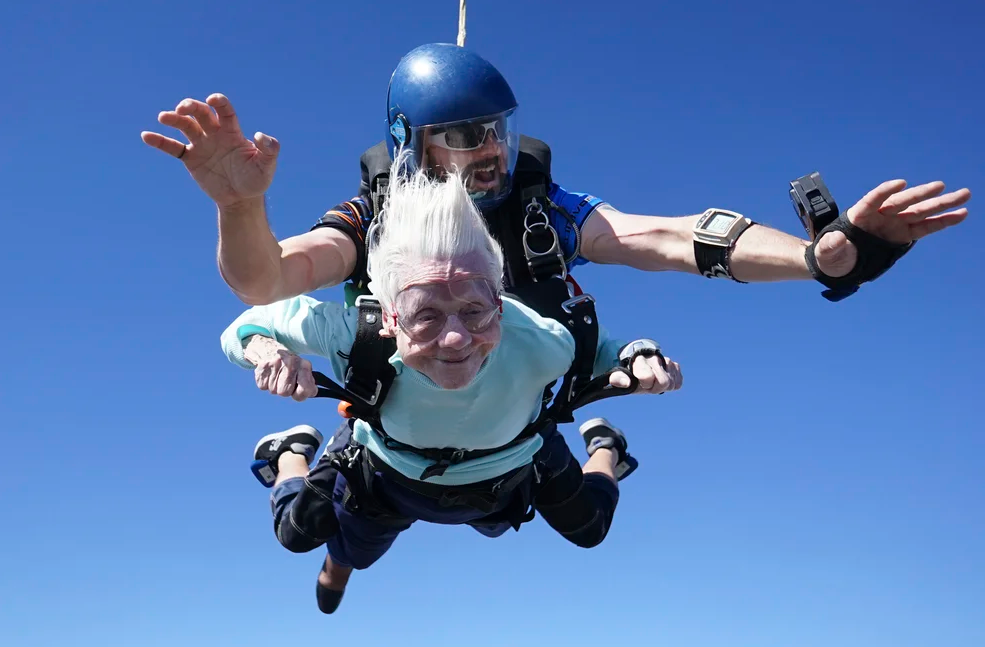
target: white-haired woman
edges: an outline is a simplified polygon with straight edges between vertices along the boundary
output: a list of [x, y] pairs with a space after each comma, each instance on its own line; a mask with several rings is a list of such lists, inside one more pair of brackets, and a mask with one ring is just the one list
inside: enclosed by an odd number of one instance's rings
[[[379, 414], [386, 435], [406, 447], [475, 450], [497, 448], [511, 441], [540, 414], [544, 387], [566, 374], [574, 358], [575, 342], [567, 328], [501, 293], [504, 257], [458, 176], [436, 182], [419, 173], [404, 178], [394, 171], [385, 209], [368, 252], [373, 292], [383, 308], [383, 335], [396, 338], [396, 351], [389, 361], [397, 372]], [[624, 435], [601, 418], [582, 425], [590, 460], [581, 468], [555, 427], [497, 453], [451, 465], [441, 474], [421, 481], [429, 460], [415, 453], [396, 449], [368, 422], [355, 419], [331, 439], [324, 455], [309, 472], [309, 463], [323, 440], [317, 430], [304, 425], [263, 438], [254, 455], [270, 478], [276, 535], [289, 551], [304, 552], [326, 543], [329, 552], [316, 589], [321, 610], [329, 614], [337, 607], [352, 569], [367, 568], [386, 552], [398, 534], [417, 520], [451, 524], [469, 524], [487, 536], [501, 536], [530, 505], [567, 540], [585, 548], [599, 544], [607, 534], [618, 499], [617, 475], [631, 460]], [[357, 330], [357, 309], [301, 297], [245, 311], [222, 334], [222, 345], [230, 361], [254, 371], [258, 387], [300, 401], [317, 393], [310, 362], [298, 358], [302, 354], [328, 358], [340, 380]], [[678, 364], [640, 355], [631, 365], [642, 392], [658, 393], [679, 388], [682, 380]], [[369, 463], [366, 487], [354, 488], [327, 458], [352, 445], [361, 448]], [[621, 343], [600, 334], [594, 371], [597, 376], [618, 365]], [[612, 383], [628, 387], [628, 377], [615, 374]], [[476, 492], [496, 495], [477, 506]]]

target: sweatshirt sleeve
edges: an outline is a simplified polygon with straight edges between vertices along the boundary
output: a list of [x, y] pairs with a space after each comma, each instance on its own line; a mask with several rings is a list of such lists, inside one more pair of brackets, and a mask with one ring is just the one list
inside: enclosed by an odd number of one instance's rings
[[280, 342], [295, 354], [321, 356], [332, 360], [337, 374], [338, 352], [347, 353], [351, 349], [355, 335], [358, 313], [357, 308], [347, 308], [340, 304], [320, 302], [308, 296], [300, 296], [271, 304], [252, 307], [241, 314], [225, 329], [220, 338], [223, 351], [230, 361], [239, 366], [252, 369], [253, 365], [243, 357], [244, 341], [251, 336], [259, 334]]
[[603, 326], [599, 325], [598, 343], [594, 367], [593, 376], [596, 377], [608, 371], [618, 365], [618, 355], [620, 351], [626, 343], [622, 340], [610, 338], [607, 330]]

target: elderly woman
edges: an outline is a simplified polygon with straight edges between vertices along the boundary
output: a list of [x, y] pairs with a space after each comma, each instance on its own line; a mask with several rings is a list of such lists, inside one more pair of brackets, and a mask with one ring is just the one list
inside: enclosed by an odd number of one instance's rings
[[[393, 172], [385, 214], [381, 215], [368, 255], [373, 291], [382, 308], [384, 336], [395, 338], [396, 351], [389, 360], [396, 373], [378, 418], [385, 432], [358, 418], [331, 439], [322, 457], [309, 472], [309, 463], [323, 440], [317, 429], [301, 426], [262, 438], [254, 454], [273, 488], [271, 499], [277, 537], [290, 551], [305, 552], [325, 543], [329, 552], [317, 586], [319, 608], [330, 614], [338, 606], [351, 570], [368, 568], [388, 550], [397, 535], [417, 520], [449, 524], [468, 524], [487, 536], [496, 537], [532, 517], [531, 507], [565, 538], [579, 546], [594, 547], [606, 537], [618, 500], [617, 481], [635, 466], [622, 433], [600, 418], [581, 425], [590, 458], [582, 469], [555, 426], [490, 455], [453, 464], [438, 475], [423, 479], [429, 460], [417, 454], [393, 448], [390, 438], [404, 447], [479, 450], [505, 446], [540, 414], [545, 386], [566, 374], [575, 356], [575, 341], [567, 328], [501, 293], [504, 257], [458, 175], [439, 182], [418, 173], [405, 178]], [[221, 342], [230, 361], [254, 370], [258, 387], [300, 401], [318, 393], [309, 362], [298, 355], [327, 357], [340, 380], [357, 331], [357, 309], [301, 297], [245, 311], [224, 331]], [[679, 388], [682, 380], [678, 364], [639, 352], [623, 358], [639, 381], [638, 392], [658, 393]], [[623, 345], [600, 332], [595, 364], [596, 376], [618, 366]], [[339, 455], [354, 447], [360, 452], [344, 454], [351, 466], [358, 456], [365, 478], [339, 473]], [[612, 383], [626, 388], [630, 381], [625, 374], [613, 374]]]

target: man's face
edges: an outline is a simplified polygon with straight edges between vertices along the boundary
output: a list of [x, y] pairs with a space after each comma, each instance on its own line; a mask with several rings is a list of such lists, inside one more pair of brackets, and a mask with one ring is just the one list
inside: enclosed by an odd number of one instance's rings
[[503, 186], [507, 172], [507, 142], [498, 140], [492, 132], [486, 132], [484, 141], [480, 147], [472, 150], [454, 150], [431, 142], [431, 132], [429, 128], [424, 132], [425, 154], [422, 163], [440, 177], [457, 168], [466, 179], [466, 187], [470, 193], [495, 192]]

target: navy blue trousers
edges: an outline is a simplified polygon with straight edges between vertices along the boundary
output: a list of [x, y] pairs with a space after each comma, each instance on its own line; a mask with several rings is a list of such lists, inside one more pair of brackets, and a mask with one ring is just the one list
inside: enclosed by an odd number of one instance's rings
[[[274, 488], [271, 499], [275, 533], [279, 541], [292, 552], [308, 552], [324, 543], [335, 564], [361, 569], [369, 567], [385, 554], [399, 534], [418, 520], [443, 524], [467, 524], [488, 537], [499, 537], [512, 526], [501, 514], [511, 501], [505, 497], [499, 509], [483, 511], [464, 505], [442, 506], [435, 500], [412, 491], [380, 472], [373, 474], [373, 494], [387, 507], [387, 514], [381, 516], [360, 507], [354, 511], [345, 502], [347, 483], [323, 455], [305, 478], [287, 479]], [[574, 544], [587, 548], [597, 545], [606, 537], [619, 497], [616, 483], [601, 474], [583, 474], [580, 465], [572, 455], [562, 435], [556, 429], [546, 436], [544, 445], [533, 458], [539, 477], [520, 487], [529, 487], [534, 509], [559, 533]], [[349, 423], [343, 423], [326, 451], [340, 451], [348, 445], [351, 434]]]

